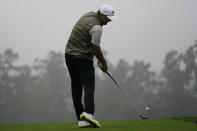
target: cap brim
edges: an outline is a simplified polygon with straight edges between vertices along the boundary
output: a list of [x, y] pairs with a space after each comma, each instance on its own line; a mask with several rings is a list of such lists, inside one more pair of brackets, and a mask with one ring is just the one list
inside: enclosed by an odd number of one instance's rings
[[114, 20], [118, 17], [115, 16], [107, 16], [110, 20]]

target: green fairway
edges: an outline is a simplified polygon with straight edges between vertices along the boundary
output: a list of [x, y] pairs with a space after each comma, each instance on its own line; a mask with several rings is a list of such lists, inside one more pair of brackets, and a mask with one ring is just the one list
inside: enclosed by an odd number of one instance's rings
[[102, 126], [102, 128], [86, 128], [80, 129], [82, 128], [77, 128], [76, 123], [63, 123], [45, 124], [28, 124], [8, 125], [0, 125], [0, 131], [80, 131], [78, 130], [87, 131], [95, 130], [98, 131], [197, 131], [197, 124], [193, 123], [197, 120], [197, 117], [184, 117], [182, 118], [178, 118], [160, 119], [140, 120], [135, 120], [115, 121], [109, 121], [101, 122]]

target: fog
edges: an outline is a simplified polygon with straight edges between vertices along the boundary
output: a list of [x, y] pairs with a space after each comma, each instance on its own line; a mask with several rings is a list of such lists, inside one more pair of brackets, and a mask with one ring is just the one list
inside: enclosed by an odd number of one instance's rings
[[[103, 27], [103, 33], [101, 42], [101, 46], [105, 53], [109, 66], [109, 70], [121, 86], [128, 96], [144, 114], [148, 115], [152, 118], [158, 118], [180, 116], [197, 116], [197, 107], [195, 103], [197, 102], [197, 51], [196, 53], [197, 45], [197, 15], [196, 0], [127, 0], [121, 1], [105, 0], [97, 0], [93, 1], [89, 0], [78, 1], [74, 0], [36, 0], [32, 1], [28, 0], [1, 0], [0, 3], [0, 124], [19, 123], [34, 123], [75, 121], [75, 116], [70, 93], [70, 81], [64, 61], [64, 51], [66, 43], [73, 26], [80, 16], [89, 11], [97, 11], [100, 5], [104, 3], [111, 4], [114, 8], [117, 19], [109, 23]], [[96, 115], [99, 120], [115, 120], [138, 119], [134, 110], [120, 91], [109, 78], [96, 68]], [[144, 110], [146, 106], [150, 107], [149, 111]]]
[[100, 5], [104, 3], [111, 4], [114, 8], [117, 19], [103, 28], [102, 44], [102, 48], [108, 51], [109, 61], [115, 64], [122, 58], [126, 59], [131, 65], [136, 59], [145, 60], [151, 62], [153, 68], [159, 71], [162, 67], [165, 54], [172, 49], [180, 51], [184, 51], [188, 45], [192, 45], [196, 39], [197, 33], [197, 16], [196, 14], [197, 10], [196, 6], [197, 2], [196, 0], [142, 0], [126, 0], [122, 1], [106, 0], [108, 1], [100, 0], [85, 0], [81, 1], [71, 0], [36, 0], [32, 1], [28, 0], [0, 0], [0, 15], [1, 19], [0, 24], [0, 50], [1, 52], [8, 48], [14, 48], [20, 55], [20, 63], [25, 64], [31, 64], [36, 57], [45, 57], [47, 53], [52, 50], [64, 52], [65, 46], [73, 26], [82, 14], [89, 11], [97, 11]]

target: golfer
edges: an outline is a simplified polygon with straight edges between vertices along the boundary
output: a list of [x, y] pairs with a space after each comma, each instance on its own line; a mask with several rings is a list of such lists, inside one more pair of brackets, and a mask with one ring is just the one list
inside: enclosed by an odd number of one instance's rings
[[[101, 49], [100, 44], [102, 33], [102, 26], [115, 19], [114, 13], [114, 9], [109, 5], [102, 5], [97, 12], [89, 12], [83, 15], [78, 21], [75, 25], [68, 40], [65, 51], [65, 57], [66, 63], [71, 79], [71, 83], [72, 97], [77, 118], [78, 122], [78, 127], [101, 127], [100, 123], [96, 120], [94, 116], [95, 108], [94, 102], [95, 80], [95, 75], [93, 61], [94, 54], [98, 60], [102, 65], [101, 69], [104, 73], [108, 71], [108, 66]], [[82, 103], [82, 93], [84, 90], [84, 106]]]

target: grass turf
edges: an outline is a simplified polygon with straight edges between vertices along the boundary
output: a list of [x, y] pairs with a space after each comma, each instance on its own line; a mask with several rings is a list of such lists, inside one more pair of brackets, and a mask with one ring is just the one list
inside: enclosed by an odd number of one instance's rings
[[181, 118], [177, 118], [159, 119], [139, 120], [133, 120], [113, 121], [109, 121], [101, 122], [102, 127], [100, 128], [78, 128], [75, 123], [66, 123], [38, 124], [27, 124], [9, 125], [0, 125], [0, 131], [80, 131], [78, 130], [87, 131], [95, 131], [93, 130], [100, 131], [197, 131], [197, 124], [194, 123], [197, 119], [197, 117], [183, 117]]

